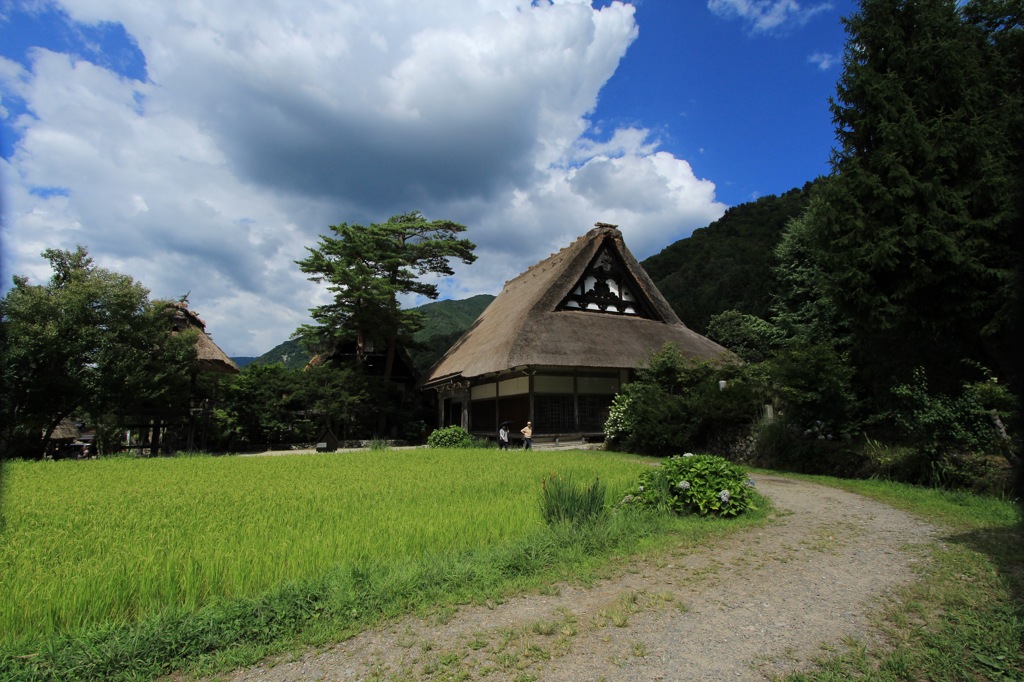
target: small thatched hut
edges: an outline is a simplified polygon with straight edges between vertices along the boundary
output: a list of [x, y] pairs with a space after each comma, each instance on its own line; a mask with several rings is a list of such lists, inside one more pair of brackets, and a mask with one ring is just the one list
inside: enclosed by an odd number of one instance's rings
[[206, 448], [211, 412], [217, 401], [216, 380], [211, 394], [201, 396], [198, 389], [198, 375], [208, 373], [213, 375], [236, 374], [241, 371], [236, 363], [223, 352], [205, 331], [205, 322], [183, 302], [168, 303], [166, 311], [171, 320], [171, 333], [176, 334], [192, 329], [197, 330], [195, 345], [197, 356], [197, 364], [192, 370], [190, 393], [187, 404], [174, 407], [142, 408], [136, 416], [137, 422], [130, 427], [137, 432], [137, 445], [130, 445], [139, 449], [140, 454], [148, 447], [151, 454], [156, 454], [163, 449], [181, 448], [189, 451]]
[[690, 358], [709, 359], [730, 355], [726, 349], [686, 327], [624, 244], [621, 232], [614, 225], [602, 223], [557, 253], [535, 265], [505, 285], [500, 294], [430, 371], [422, 387], [438, 391], [440, 425], [458, 424], [476, 433], [494, 433], [504, 420], [516, 425], [513, 434], [530, 419], [536, 434], [576, 437], [602, 434], [612, 398], [653, 353], [669, 342]]
[[55, 459], [60, 459], [68, 457], [83, 457], [87, 452], [88, 444], [85, 439], [92, 440], [92, 435], [84, 435], [80, 428], [80, 423], [67, 416], [52, 431], [46, 444], [45, 451], [46, 456]]

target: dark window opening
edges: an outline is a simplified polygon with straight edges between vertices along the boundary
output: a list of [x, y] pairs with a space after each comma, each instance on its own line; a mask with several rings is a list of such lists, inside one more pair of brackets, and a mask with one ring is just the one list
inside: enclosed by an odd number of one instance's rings
[[574, 403], [572, 395], [536, 395], [534, 399], [534, 428], [536, 433], [559, 433], [576, 431], [575, 424]]

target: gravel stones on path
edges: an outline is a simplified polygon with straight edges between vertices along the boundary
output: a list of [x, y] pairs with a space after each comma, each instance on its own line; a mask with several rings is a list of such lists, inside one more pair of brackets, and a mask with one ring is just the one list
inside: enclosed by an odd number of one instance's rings
[[670, 551], [629, 566], [621, 574], [588, 587], [558, 584], [544, 594], [523, 594], [496, 605], [460, 607], [443, 618], [404, 618], [332, 646], [274, 660], [221, 677], [236, 682], [359, 681], [363, 680], [612, 681], [651, 680], [762, 680], [806, 668], [829, 650], [842, 650], [851, 639], [870, 645], [875, 637], [870, 619], [881, 607], [881, 600], [914, 578], [914, 564], [926, 556], [916, 549], [935, 540], [936, 529], [901, 511], [858, 495], [807, 482], [771, 476], [754, 476], [759, 491], [773, 501], [776, 516], [766, 527], [747, 529], [705, 548]]

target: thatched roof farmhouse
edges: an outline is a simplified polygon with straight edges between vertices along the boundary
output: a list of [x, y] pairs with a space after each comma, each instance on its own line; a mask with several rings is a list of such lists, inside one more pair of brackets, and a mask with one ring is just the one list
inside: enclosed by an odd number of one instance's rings
[[494, 433], [502, 421], [512, 421], [514, 434], [530, 419], [536, 434], [583, 436], [601, 434], [612, 398], [653, 353], [670, 342], [686, 356], [702, 360], [728, 356], [729, 351], [686, 327], [625, 245], [621, 232], [614, 225], [600, 224], [557, 253], [535, 265], [505, 285], [500, 294], [430, 371], [422, 387], [438, 391], [440, 424], [459, 424], [476, 433]]

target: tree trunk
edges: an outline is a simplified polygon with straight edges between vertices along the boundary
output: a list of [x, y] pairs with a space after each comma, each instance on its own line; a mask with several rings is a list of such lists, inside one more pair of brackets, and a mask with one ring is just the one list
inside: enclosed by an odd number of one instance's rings
[[361, 365], [364, 359], [365, 347], [365, 334], [363, 328], [359, 327], [357, 330], [356, 349], [356, 358], [358, 363]]
[[57, 415], [56, 419], [49, 424], [46, 431], [43, 435], [40, 446], [41, 450], [40, 457], [45, 458], [47, 446], [54, 431], [67, 415]]
[[[389, 340], [386, 356], [386, 361], [382, 381], [382, 387], [384, 391], [384, 395], [390, 395], [388, 390], [393, 372], [397, 341], [396, 336], [391, 336]], [[386, 410], [381, 410], [378, 415], [377, 432], [377, 436], [383, 438], [387, 438], [388, 432], [387, 414]]]
[[1022, 462], [1020, 457], [1013, 451], [1012, 442], [1001, 419], [997, 410], [994, 409], [990, 411], [990, 418], [996, 430], [1002, 452], [1007, 461], [1016, 469], [1020, 469]]
[[396, 352], [397, 340], [395, 336], [391, 336], [388, 345], [383, 379], [386, 385], [391, 379], [393, 372], [395, 356]]

